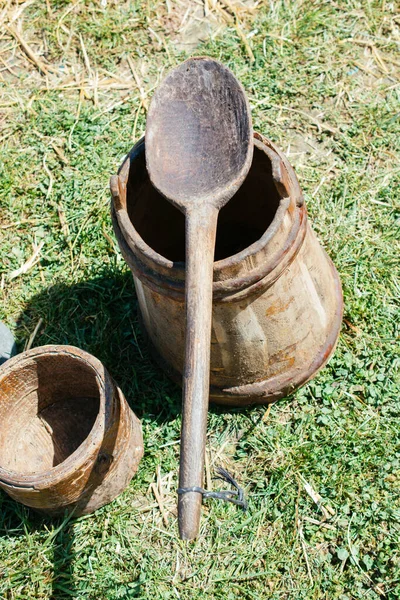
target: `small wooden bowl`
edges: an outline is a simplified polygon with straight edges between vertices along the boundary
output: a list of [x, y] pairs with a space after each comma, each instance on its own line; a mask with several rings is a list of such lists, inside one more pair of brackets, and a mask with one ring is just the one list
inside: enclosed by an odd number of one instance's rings
[[71, 346], [42, 346], [21, 354], [7, 361], [0, 369], [0, 486], [14, 499], [26, 505], [52, 515], [73, 511], [76, 516], [89, 513], [110, 502], [125, 489], [137, 469], [143, 454], [143, 441], [140, 422], [129, 407], [121, 391], [115, 384], [102, 363], [88, 353]]

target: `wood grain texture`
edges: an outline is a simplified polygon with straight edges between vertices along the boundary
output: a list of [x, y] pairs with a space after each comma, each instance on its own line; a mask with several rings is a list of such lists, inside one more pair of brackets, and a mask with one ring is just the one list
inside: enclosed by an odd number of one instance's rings
[[219, 62], [207, 57], [190, 58], [170, 72], [155, 92], [150, 103], [146, 124], [146, 156], [147, 168], [154, 186], [172, 203], [184, 212], [190, 207], [208, 201], [220, 209], [240, 186], [250, 166], [253, 148], [250, 110], [244, 90], [231, 71]]
[[[238, 252], [214, 263], [212, 334], [211, 347], [210, 401], [234, 407], [268, 403], [291, 393], [308, 380], [325, 364], [333, 352], [340, 332], [343, 302], [340, 280], [336, 270], [310, 226], [296, 174], [282, 151], [266, 137], [256, 133], [253, 163], [244, 184], [226, 206], [236, 208], [228, 214], [220, 211], [218, 227], [222, 233], [226, 224], [237, 225], [239, 243], [241, 229], [259, 222], [262, 229], [257, 240]], [[182, 381], [185, 341], [184, 301], [185, 263], [173, 261], [156, 251], [147, 242], [142, 223], [156, 224], [157, 214], [152, 195], [157, 193], [149, 182], [144, 160], [144, 140], [140, 140], [122, 164], [118, 178], [120, 201], [113, 194], [112, 209], [114, 229], [123, 255], [133, 273], [142, 322], [155, 357], [168, 374], [178, 382]], [[271, 167], [271, 155], [279, 161], [282, 182], [274, 195], [275, 180]], [[168, 248], [168, 228], [162, 228], [161, 223], [157, 230], [159, 243]], [[311, 286], [316, 290], [310, 295]]]
[[[151, 101], [146, 124], [146, 162], [150, 180], [156, 189], [186, 216], [186, 286], [185, 291], [186, 325], [185, 359], [183, 394], [183, 419], [180, 470], [180, 487], [201, 486], [204, 461], [209, 382], [213, 268], [218, 212], [230, 199], [242, 183], [250, 167], [253, 150], [250, 110], [244, 90], [229, 69], [211, 58], [201, 57], [187, 60], [169, 73], [158, 88]], [[198, 534], [202, 496], [196, 492], [180, 494], [178, 506], [179, 531], [182, 539], [193, 539]], [[114, 181], [112, 185], [119, 189], [119, 183]]]
[[102, 364], [90, 354], [71, 346], [43, 346], [23, 353], [6, 362], [0, 369], [0, 486], [15, 500], [53, 516], [74, 510], [74, 515], [87, 514], [110, 502], [125, 489], [137, 469], [143, 453], [143, 442], [140, 422], [129, 407], [121, 391], [115, 384]]
[[[186, 224], [187, 263], [186, 272], [186, 298], [185, 302], [186, 318], [185, 351], [183, 385], [183, 403], [179, 487], [184, 488], [195, 486], [202, 487], [203, 479], [205, 447], [209, 393], [212, 303], [213, 263], [218, 213], [217, 209], [207, 205], [201, 210], [197, 209], [186, 214]], [[193, 539], [198, 535], [202, 497], [198, 492], [189, 492], [179, 496], [178, 505], [179, 531], [182, 539]]]

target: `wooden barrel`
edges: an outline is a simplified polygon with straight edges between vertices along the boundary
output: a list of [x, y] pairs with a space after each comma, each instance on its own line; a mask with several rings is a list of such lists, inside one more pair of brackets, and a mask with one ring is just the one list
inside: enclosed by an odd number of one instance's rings
[[0, 486], [15, 500], [49, 514], [56, 514], [74, 510], [75, 516], [89, 513], [110, 502], [125, 489], [137, 469], [143, 453], [141, 424], [129, 407], [121, 391], [115, 384], [101, 362], [86, 352], [71, 346], [42, 346], [21, 354], [7, 361], [0, 369]]
[[[220, 212], [214, 266], [210, 399], [218, 403], [236, 406], [271, 402], [292, 392], [312, 377], [325, 364], [335, 348], [341, 325], [343, 301], [340, 281], [335, 267], [319, 243], [308, 222], [306, 209], [296, 175], [284, 154], [267, 138], [255, 133], [253, 162], [245, 182], [228, 204]], [[112, 215], [116, 236], [123, 255], [133, 273], [142, 320], [154, 354], [158, 361], [175, 380], [181, 382], [184, 356], [185, 322], [184, 314], [185, 254], [184, 216], [161, 196], [150, 183], [145, 162], [145, 142], [143, 137], [133, 148], [123, 163], [117, 176], [111, 177]]]

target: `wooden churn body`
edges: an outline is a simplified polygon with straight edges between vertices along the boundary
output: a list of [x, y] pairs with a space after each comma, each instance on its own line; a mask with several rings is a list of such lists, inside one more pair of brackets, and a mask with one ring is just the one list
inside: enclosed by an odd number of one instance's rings
[[[254, 159], [247, 178], [236, 194], [220, 212], [214, 266], [210, 399], [215, 402], [234, 406], [267, 403], [288, 395], [312, 377], [327, 361], [334, 350], [341, 326], [343, 300], [340, 281], [336, 269], [312, 231], [297, 178], [287, 158], [270, 140], [256, 133], [254, 137]], [[122, 253], [133, 274], [142, 320], [154, 354], [161, 366], [177, 381], [181, 381], [184, 356], [185, 325], [184, 296], [185, 277], [184, 260], [185, 255], [184, 216], [156, 191], [150, 183], [145, 164], [145, 142], [143, 137], [134, 147], [124, 161], [117, 176], [111, 178], [113, 224]]]

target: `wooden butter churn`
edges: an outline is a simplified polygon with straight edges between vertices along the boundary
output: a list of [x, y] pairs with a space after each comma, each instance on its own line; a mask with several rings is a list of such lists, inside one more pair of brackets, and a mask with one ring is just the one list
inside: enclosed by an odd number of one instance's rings
[[[341, 285], [336, 269], [310, 227], [303, 198], [296, 175], [285, 155], [267, 138], [255, 132], [253, 161], [245, 182], [219, 214], [214, 268], [210, 392], [210, 400], [220, 404], [235, 406], [268, 403], [290, 394], [312, 377], [326, 363], [333, 351], [340, 331], [343, 303]], [[133, 274], [143, 324], [156, 358], [169, 375], [181, 383], [184, 356], [185, 324], [184, 298], [185, 266], [184, 216], [158, 193], [149, 180], [145, 159], [145, 141], [143, 137], [133, 148], [124, 161], [117, 175], [111, 179], [113, 225], [122, 253]]]

